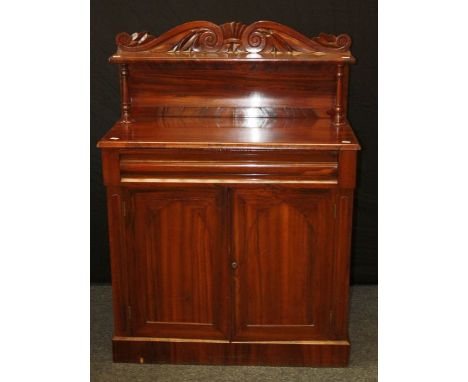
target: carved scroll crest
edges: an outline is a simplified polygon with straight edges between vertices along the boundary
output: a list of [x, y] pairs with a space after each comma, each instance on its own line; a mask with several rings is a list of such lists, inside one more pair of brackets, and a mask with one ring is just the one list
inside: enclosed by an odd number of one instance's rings
[[237, 22], [231, 22], [220, 25], [205, 21], [195, 21], [182, 24], [157, 37], [151, 35], [146, 32], [135, 33], [131, 35], [127, 33], [121, 33], [117, 35], [116, 42], [120, 51], [125, 52], [186, 53], [194, 52], [207, 53], [288, 53], [343, 52], [349, 50], [351, 39], [346, 33], [336, 36], [322, 33], [317, 37], [309, 38], [286, 26], [275, 22], [267, 21], [260, 21], [247, 25]]

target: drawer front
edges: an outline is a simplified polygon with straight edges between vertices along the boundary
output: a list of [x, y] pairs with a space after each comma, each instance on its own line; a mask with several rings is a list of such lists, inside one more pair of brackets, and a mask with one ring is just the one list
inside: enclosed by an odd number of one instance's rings
[[337, 151], [295, 151], [261, 150], [250, 151], [244, 150], [231, 151], [193, 149], [189, 150], [159, 149], [155, 150], [122, 150], [119, 157], [119, 165], [121, 182], [130, 183], [190, 182], [211, 183], [337, 183], [338, 155]]

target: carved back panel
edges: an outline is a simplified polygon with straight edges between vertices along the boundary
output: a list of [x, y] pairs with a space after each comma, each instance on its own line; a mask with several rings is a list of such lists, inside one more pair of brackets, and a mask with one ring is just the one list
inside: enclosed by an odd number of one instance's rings
[[286, 26], [270, 21], [260, 21], [250, 25], [234, 22], [218, 25], [204, 21], [194, 21], [176, 27], [158, 37], [142, 32], [133, 34], [121, 33], [115, 38], [119, 50], [109, 61], [121, 64], [122, 108], [123, 120], [152, 118], [162, 116], [270, 117], [301, 117], [324, 118], [336, 115], [338, 124], [345, 121], [347, 70], [342, 70], [346, 64], [355, 62], [349, 51], [351, 40], [347, 35], [334, 36], [321, 33], [318, 37], [309, 38]]
[[158, 37], [153, 36], [146, 32], [135, 33], [131, 35], [125, 32], [117, 35], [116, 40], [119, 53], [130, 52], [177, 53], [201, 52], [206, 53], [259, 53], [263, 54], [278, 53], [292, 53], [296, 52], [318, 54], [342, 52], [348, 52], [351, 42], [350, 36], [344, 34], [337, 36], [322, 33], [317, 37], [309, 38], [286, 26], [272, 21], [259, 21], [248, 25], [238, 22], [231, 22], [219, 25], [206, 21], [194, 21], [179, 25]]
[[208, 64], [148, 63], [130, 64], [129, 69], [129, 91], [131, 99], [132, 114], [135, 118], [161, 116], [206, 116], [239, 117], [292, 117], [315, 116], [325, 118], [334, 105], [336, 84], [335, 75], [336, 70], [332, 65], [319, 64], [313, 72], [306, 65], [297, 65], [294, 69], [269, 63], [249, 63], [243, 62], [234, 64], [230, 63], [219, 65]]

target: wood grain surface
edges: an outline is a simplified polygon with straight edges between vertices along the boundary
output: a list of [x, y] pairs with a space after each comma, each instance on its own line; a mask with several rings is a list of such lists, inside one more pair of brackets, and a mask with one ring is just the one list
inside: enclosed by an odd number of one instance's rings
[[347, 363], [349, 354], [348, 325], [349, 262], [353, 190], [355, 186], [356, 156], [360, 146], [346, 117], [348, 66], [354, 60], [336, 56], [349, 54], [350, 37], [321, 34], [310, 39], [285, 26], [270, 22], [258, 22], [247, 26], [240, 23], [217, 25], [205, 21], [181, 25], [158, 37], [143, 33], [117, 35], [118, 52], [110, 60], [120, 65], [121, 101], [121, 118], [98, 143], [102, 150], [104, 179], [108, 192], [115, 318], [114, 360], [120, 362], [150, 362], [341, 366]]

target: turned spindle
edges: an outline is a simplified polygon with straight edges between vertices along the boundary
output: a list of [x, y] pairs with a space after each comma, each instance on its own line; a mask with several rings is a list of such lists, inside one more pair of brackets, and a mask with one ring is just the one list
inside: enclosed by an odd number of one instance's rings
[[337, 80], [336, 97], [334, 109], [333, 126], [339, 126], [345, 124], [346, 117], [345, 115], [343, 103], [343, 86], [344, 68], [344, 64], [337, 64], [337, 71], [336, 76]]
[[130, 116], [130, 109], [131, 105], [130, 100], [128, 89], [128, 64], [120, 64], [120, 78], [121, 100], [121, 123], [131, 123]]

